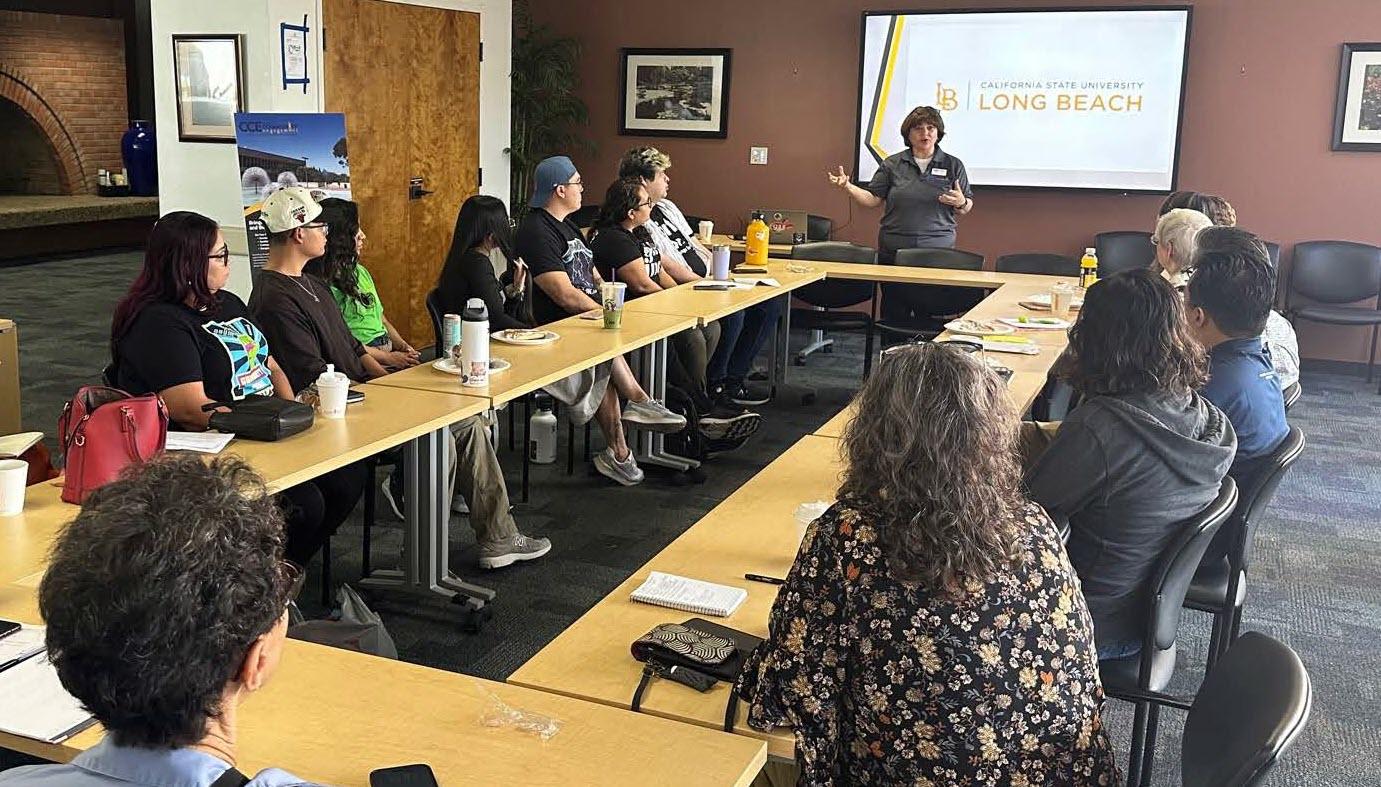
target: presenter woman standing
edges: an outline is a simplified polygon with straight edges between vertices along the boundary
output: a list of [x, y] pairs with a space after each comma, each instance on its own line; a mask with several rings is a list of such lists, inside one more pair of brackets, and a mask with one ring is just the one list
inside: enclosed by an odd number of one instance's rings
[[[907, 148], [883, 160], [866, 188], [853, 185], [841, 165], [836, 173], [827, 173], [831, 183], [844, 191], [862, 207], [885, 206], [878, 238], [879, 263], [893, 264], [897, 250], [909, 248], [953, 248], [958, 217], [968, 214], [973, 208], [972, 191], [963, 161], [939, 149], [938, 143], [945, 136], [943, 119], [934, 107], [922, 106], [911, 111], [902, 122], [901, 135]], [[943, 304], [929, 302], [948, 293], [934, 293], [922, 304], [920, 288], [883, 284], [883, 320], [893, 324], [912, 324]]]

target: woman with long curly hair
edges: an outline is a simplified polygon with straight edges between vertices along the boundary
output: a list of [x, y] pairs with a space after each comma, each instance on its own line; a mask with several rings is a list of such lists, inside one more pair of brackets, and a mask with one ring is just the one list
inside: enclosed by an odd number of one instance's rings
[[748, 723], [761, 729], [790, 725], [795, 730], [800, 785], [907, 784], [1111, 785], [1119, 783], [1114, 754], [1098, 713], [1103, 698], [1088, 611], [1055, 527], [1044, 511], [1023, 496], [1016, 447], [1017, 418], [1002, 380], [979, 360], [945, 344], [901, 345], [886, 353], [857, 396], [857, 411], [841, 443], [845, 466], [838, 502], [810, 526], [771, 614], [768, 639], [749, 658], [735, 690], [749, 702]]
[[1084, 400], [1059, 426], [1048, 446], [1033, 458], [1026, 479], [1031, 496], [1055, 518], [1070, 522], [1069, 556], [1079, 575], [1097, 630], [1099, 655], [1103, 658], [1124, 658], [1139, 653], [1145, 627], [1146, 591], [1157, 560], [1184, 520], [1200, 511], [1215, 498], [1236, 452], [1236, 435], [1225, 414], [1197, 392], [1207, 379], [1206, 355], [1190, 332], [1182, 300], [1170, 283], [1146, 268], [1115, 274], [1091, 287], [1069, 336], [1068, 348], [1051, 371], [1081, 394]]
[[330, 285], [331, 292], [351, 332], [365, 347], [368, 353], [385, 368], [394, 370], [414, 366], [420, 361], [420, 355], [401, 335], [385, 316], [383, 305], [373, 278], [360, 259], [367, 236], [361, 227], [357, 204], [352, 201], [336, 198], [325, 198], [319, 203], [322, 208], [320, 219], [328, 228], [325, 254], [308, 262], [305, 271], [322, 279]]

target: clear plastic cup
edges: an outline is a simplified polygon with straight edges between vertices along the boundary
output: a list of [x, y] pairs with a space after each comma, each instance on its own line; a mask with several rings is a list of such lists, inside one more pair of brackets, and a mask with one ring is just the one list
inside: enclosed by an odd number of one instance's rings
[[626, 284], [619, 282], [606, 282], [601, 285], [601, 297], [603, 310], [604, 328], [609, 329], [616, 329], [620, 327], [624, 308], [626, 293]]

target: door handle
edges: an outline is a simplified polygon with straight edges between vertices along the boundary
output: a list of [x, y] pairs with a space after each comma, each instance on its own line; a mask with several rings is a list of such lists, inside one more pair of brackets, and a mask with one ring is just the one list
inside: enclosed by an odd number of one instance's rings
[[408, 195], [409, 200], [416, 200], [433, 193], [433, 191], [423, 188], [424, 183], [424, 179], [420, 177], [415, 177], [410, 179]]

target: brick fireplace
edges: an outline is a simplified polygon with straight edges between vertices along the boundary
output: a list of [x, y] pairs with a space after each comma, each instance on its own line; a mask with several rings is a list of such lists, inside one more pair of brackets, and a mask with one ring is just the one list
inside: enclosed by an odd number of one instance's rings
[[120, 137], [128, 125], [125, 38], [122, 20], [12, 11], [0, 12], [0, 194], [95, 194], [98, 169], [121, 169]]

